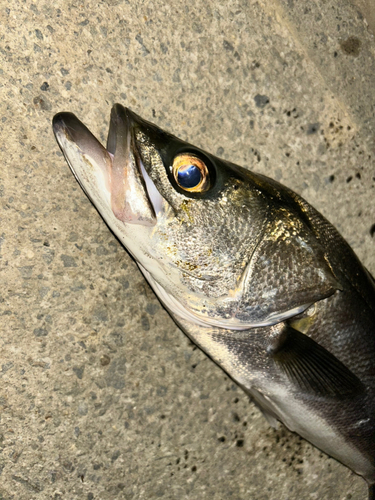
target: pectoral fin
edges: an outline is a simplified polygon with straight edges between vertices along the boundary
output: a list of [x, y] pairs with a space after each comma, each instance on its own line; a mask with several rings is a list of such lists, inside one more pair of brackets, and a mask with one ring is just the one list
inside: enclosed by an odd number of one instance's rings
[[274, 337], [268, 351], [278, 365], [285, 373], [291, 382], [304, 391], [319, 396], [343, 398], [354, 396], [363, 392], [364, 387], [360, 380], [340, 361], [327, 350], [309, 337], [285, 323], [280, 329], [279, 334]]
[[248, 393], [254, 402], [257, 407], [259, 408], [266, 420], [270, 426], [277, 430], [279, 427], [279, 422], [273, 409], [270, 405], [270, 401], [265, 398], [262, 393], [254, 388], [248, 389], [242, 386], [244, 391]]

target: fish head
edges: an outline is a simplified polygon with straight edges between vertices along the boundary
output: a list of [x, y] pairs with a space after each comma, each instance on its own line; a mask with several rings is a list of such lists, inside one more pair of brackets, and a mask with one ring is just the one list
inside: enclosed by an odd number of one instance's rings
[[[198, 324], [241, 330], [251, 327], [274, 323], [282, 319], [283, 312], [277, 311], [277, 318], [268, 309], [264, 314], [248, 306], [250, 296], [263, 293], [251, 280], [253, 258], [268, 219], [269, 202], [249, 171], [208, 153], [162, 130], [117, 103], [112, 109], [106, 149], [72, 113], [60, 113], [54, 117], [53, 126], [56, 138], [76, 178], [108, 225], [134, 258], [160, 299], [173, 315]], [[260, 303], [273, 303], [272, 289]], [[297, 312], [310, 304], [300, 304]]]

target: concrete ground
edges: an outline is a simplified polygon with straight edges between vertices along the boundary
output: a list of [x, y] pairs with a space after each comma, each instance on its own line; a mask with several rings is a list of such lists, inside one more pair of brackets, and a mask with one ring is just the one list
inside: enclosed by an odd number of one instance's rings
[[225, 374], [190, 343], [165, 312], [132, 261], [106, 227], [73, 178], [55, 142], [50, 123], [56, 111], [74, 111], [101, 139], [105, 140], [111, 104], [120, 101], [145, 118], [211, 152], [279, 180], [301, 194], [337, 226], [370, 270], [375, 273], [374, 141], [375, 77], [374, 15], [369, 1], [361, 0], [263, 0], [146, 2], [141, 0], [61, 1], [0, 0], [0, 146], [2, 166], [0, 173], [1, 370], [0, 375], [0, 499], [128, 500], [133, 499], [294, 500], [317, 499], [364, 500], [368, 492], [364, 480], [281, 426], [277, 431], [271, 429], [251, 401]]

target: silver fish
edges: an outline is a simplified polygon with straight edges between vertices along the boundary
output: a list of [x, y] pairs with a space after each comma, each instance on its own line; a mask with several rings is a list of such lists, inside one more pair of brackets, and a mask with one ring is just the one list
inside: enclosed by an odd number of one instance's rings
[[349, 246], [330, 223], [303, 199], [289, 189], [270, 179], [218, 158], [177, 138], [141, 118], [117, 103], [112, 109], [107, 147], [103, 147], [85, 126], [71, 113], [59, 113], [54, 117], [53, 128], [57, 141], [74, 175], [107, 224], [134, 258], [145, 277], [174, 320], [191, 339], [249, 393], [273, 426], [279, 421], [366, 479], [370, 498], [375, 497], [375, 283]]

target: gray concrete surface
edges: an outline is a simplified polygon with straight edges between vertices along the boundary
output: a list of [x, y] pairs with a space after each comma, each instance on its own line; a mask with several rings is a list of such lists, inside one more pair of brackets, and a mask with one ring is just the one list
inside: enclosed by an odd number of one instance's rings
[[172, 132], [227, 159], [276, 178], [303, 195], [338, 227], [370, 270], [375, 273], [374, 200], [375, 75], [374, 24], [370, 1], [238, 0], [227, 2], [210, 0], [158, 2], [108, 0], [99, 1], [0, 1], [0, 146], [2, 167], [0, 173], [0, 277], [1, 350], [0, 393], [0, 500], [65, 499], [69, 500], [156, 499], [272, 500], [315, 499], [363, 500], [368, 489], [361, 478], [284, 428], [272, 430], [248, 398], [227, 376], [187, 340], [160, 305], [130, 258], [103, 223], [74, 180], [54, 140], [51, 129], [52, 114], [62, 110], [74, 111], [104, 141], [111, 104], [120, 102]]

